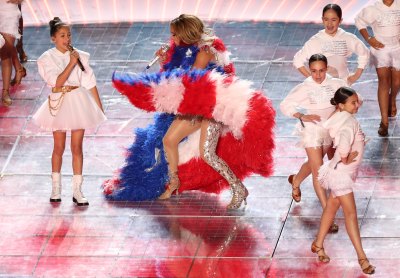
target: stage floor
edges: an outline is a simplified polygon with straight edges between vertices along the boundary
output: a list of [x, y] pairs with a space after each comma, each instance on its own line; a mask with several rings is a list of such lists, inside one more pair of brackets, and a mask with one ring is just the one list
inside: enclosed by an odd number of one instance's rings
[[[356, 255], [346, 232], [342, 211], [338, 215], [339, 233], [327, 236], [325, 248], [332, 260], [329, 264], [319, 263], [309, 249], [317, 231], [321, 209], [309, 178], [302, 185], [303, 198], [299, 204], [291, 200], [291, 188], [287, 182], [287, 176], [297, 170], [305, 158], [305, 151], [295, 147], [296, 138], [291, 134], [296, 121], [285, 118], [277, 109], [275, 173], [271, 178], [252, 176], [244, 181], [250, 192], [246, 209], [228, 213], [225, 208], [230, 199], [229, 190], [220, 195], [188, 192], [165, 201], [131, 202], [109, 202], [104, 199], [100, 186], [123, 162], [124, 149], [133, 141], [133, 129], [145, 126], [152, 121], [152, 116], [132, 107], [125, 98], [113, 89], [110, 81], [113, 70], [142, 71], [160, 45], [168, 40], [168, 25], [157, 23], [112, 24], [77, 26], [73, 27], [73, 42], [77, 48], [90, 52], [101, 96], [108, 120], [94, 130], [87, 130], [84, 143], [84, 192], [90, 203], [89, 208], [78, 208], [71, 202], [71, 157], [68, 145], [64, 156], [62, 204], [54, 205], [49, 204], [52, 139], [51, 134], [40, 130], [31, 123], [32, 115], [50, 92], [37, 73], [36, 58], [51, 46], [47, 27], [30, 27], [25, 30], [24, 41], [29, 60], [26, 64], [28, 75], [19, 87], [12, 90], [13, 105], [8, 108], [0, 105], [0, 277], [350, 277], [364, 276], [358, 265]], [[377, 266], [375, 277], [400, 277], [400, 173], [400, 129], [397, 117], [390, 120], [390, 137], [384, 138], [378, 137], [379, 113], [376, 97], [377, 79], [374, 69], [367, 69], [355, 87], [364, 97], [364, 104], [357, 116], [369, 139], [355, 190], [359, 221], [364, 248], [372, 263]], [[212, 25], [217, 34], [224, 39], [235, 61], [238, 75], [253, 81], [256, 88], [263, 89], [276, 108], [289, 91], [303, 79], [291, 64], [292, 56], [306, 40], [320, 29], [320, 25], [302, 24], [227, 22]], [[343, 26], [347, 31], [356, 32], [353, 26]]]

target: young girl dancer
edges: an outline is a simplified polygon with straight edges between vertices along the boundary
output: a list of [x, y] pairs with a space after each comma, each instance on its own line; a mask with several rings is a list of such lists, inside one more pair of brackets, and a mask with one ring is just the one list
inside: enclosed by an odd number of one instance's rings
[[[272, 163], [274, 112], [271, 104], [262, 93], [251, 88], [248, 81], [238, 79], [234, 74], [234, 70], [224, 43], [209, 30], [205, 28], [201, 20], [195, 16], [183, 14], [170, 22], [171, 46], [163, 59], [163, 70], [156, 74], [133, 75], [116, 73], [113, 78], [114, 86], [136, 106], [147, 111], [156, 111], [165, 113], [155, 117], [155, 125], [136, 131], [135, 142], [129, 149], [126, 165], [119, 171], [118, 178], [105, 183], [105, 192], [112, 200], [141, 200], [158, 198], [167, 199], [175, 192], [193, 189], [217, 193], [228, 186], [232, 189], [232, 198], [227, 207], [231, 209], [239, 208], [246, 200], [248, 192], [241, 180], [253, 172], [267, 177], [272, 171]], [[165, 152], [165, 157], [156, 155]]]
[[[73, 202], [80, 206], [85, 206], [89, 204], [87, 200], [82, 193], [81, 188], [83, 180], [82, 175], [83, 157], [82, 146], [85, 129], [94, 127], [106, 119], [103, 110], [96, 85], [96, 80], [93, 71], [89, 65], [89, 53], [73, 49], [71, 45], [72, 41], [70, 27], [57, 17], [49, 22], [51, 39], [56, 48], [49, 49], [38, 58], [38, 69], [41, 76], [52, 89], [52, 92], [44, 103], [33, 116], [33, 121], [42, 128], [53, 131], [54, 146], [52, 156], [52, 190], [50, 202], [61, 202], [61, 177], [62, 157], [65, 149], [66, 131], [71, 130], [71, 144], [73, 175], [72, 183], [73, 191]], [[77, 65], [81, 63], [83, 69]]]
[[[369, 6], [362, 9], [355, 19], [355, 23], [361, 34], [371, 47], [372, 60], [376, 69], [378, 80], [378, 99], [381, 116], [381, 120], [378, 132], [380, 136], [388, 136], [389, 121], [388, 117], [395, 117], [397, 113], [396, 98], [400, 85], [400, 43], [399, 39], [400, 33], [400, 2], [396, 0], [380, 0]], [[372, 27], [373, 35], [368, 34], [367, 26]]]
[[[294, 57], [293, 64], [305, 77], [309, 77], [310, 73], [305, 65], [312, 54], [320, 53], [326, 56], [328, 60], [328, 72], [331, 76], [343, 79], [350, 85], [358, 80], [369, 61], [369, 51], [362, 41], [358, 39], [355, 35], [345, 31], [339, 27], [342, 20], [342, 11], [339, 5], [335, 4], [328, 4], [323, 8], [322, 15], [322, 20], [324, 28], [306, 42], [302, 49], [297, 52]], [[303, 182], [303, 180], [312, 172], [307, 161], [301, 167], [299, 172], [295, 175], [290, 175], [288, 179], [290, 183], [297, 187]], [[355, 72], [350, 75], [346, 59], [354, 53], [358, 56], [357, 60], [358, 64]], [[330, 149], [328, 156], [333, 152]]]
[[[314, 189], [323, 208], [325, 208], [327, 198], [325, 190], [321, 187], [318, 181], [318, 171], [323, 162], [323, 158], [332, 143], [330, 136], [322, 125], [334, 111], [335, 107], [331, 105], [330, 100], [338, 88], [347, 84], [341, 79], [333, 78], [326, 74], [328, 66], [327, 58], [321, 54], [313, 54], [309, 60], [309, 67], [312, 74], [304, 82], [296, 86], [280, 104], [280, 108], [283, 114], [289, 117], [293, 117], [299, 119], [297, 129], [301, 137], [299, 146], [304, 147], [306, 151], [308, 159], [308, 163], [311, 169]], [[292, 196], [295, 201], [299, 202], [301, 197], [300, 184], [296, 184], [289, 179], [293, 187]], [[337, 231], [338, 227], [335, 223], [331, 223], [333, 232]], [[299, 109], [306, 109], [305, 114], [299, 112]]]
[[353, 186], [357, 175], [357, 171], [363, 156], [365, 141], [365, 137], [358, 122], [353, 115], [359, 110], [358, 97], [356, 93], [353, 89], [346, 87], [341, 87], [336, 92], [334, 96], [331, 100], [331, 104], [336, 106], [339, 111], [332, 115], [323, 125], [328, 130], [330, 135], [333, 139], [336, 149], [333, 159], [322, 166], [319, 171], [319, 178], [321, 186], [331, 191], [327, 203], [322, 214], [320, 228], [316, 239], [312, 244], [311, 251], [318, 254], [318, 257], [321, 262], [329, 262], [330, 258], [324, 253], [323, 243], [327, 233], [340, 205], [344, 213], [346, 229], [358, 256], [358, 260], [363, 272], [367, 274], [373, 274], [376, 268], [370, 264], [363, 249], [361, 241], [357, 218], [357, 213], [353, 190]]
[[[311, 55], [319, 53], [323, 54], [327, 57], [329, 66], [328, 68], [328, 72], [331, 76], [343, 79], [350, 85], [359, 79], [365, 67], [369, 61], [369, 51], [362, 41], [352, 34], [338, 27], [342, 21], [342, 11], [339, 5], [335, 4], [328, 4], [323, 8], [322, 15], [322, 21], [325, 28], [309, 39], [302, 48], [295, 55], [293, 61], [294, 66], [306, 77], [310, 76], [310, 72], [305, 66]], [[350, 75], [347, 64], [347, 60], [354, 52], [358, 58], [358, 65], [356, 71]]]
[[[4, 45], [0, 48], [1, 68], [3, 85], [2, 94], [2, 105], [9, 106], [13, 103], [9, 93], [10, 89], [10, 82], [13, 85], [21, 83], [22, 78], [26, 76], [26, 69], [23, 67], [18, 59], [18, 55], [15, 46], [15, 40], [20, 38], [21, 36], [18, 31], [19, 21], [21, 14], [20, 10], [18, 8], [18, 4], [21, 4], [22, 0], [14, 0], [10, 1], [4, 0], [0, 0], [0, 32], [1, 40], [4, 40]], [[15, 76], [13, 80], [11, 80], [12, 71], [13, 65], [15, 69]]]

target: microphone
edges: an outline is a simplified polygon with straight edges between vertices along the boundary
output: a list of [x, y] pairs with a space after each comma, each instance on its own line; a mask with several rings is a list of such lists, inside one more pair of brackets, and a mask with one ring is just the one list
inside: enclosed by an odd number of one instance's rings
[[[78, 57], [77, 64], [78, 62], [78, 65], [82, 71], [85, 71], [85, 69], [82, 63]], [[67, 47], [69, 51], [72, 51], [70, 52], [74, 51], [74, 49], [72, 45], [68, 45]]]
[[[160, 56], [155, 56], [149, 63], [146, 67], [146, 71], [148, 69], [160, 59]], [[168, 45], [163, 45], [161, 48], [161, 53], [164, 54], [170, 49], [170, 46]]]

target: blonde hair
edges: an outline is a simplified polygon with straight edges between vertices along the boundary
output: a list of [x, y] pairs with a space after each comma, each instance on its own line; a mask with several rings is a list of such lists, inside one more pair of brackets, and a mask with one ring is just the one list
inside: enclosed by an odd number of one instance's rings
[[197, 17], [193, 15], [182, 14], [176, 18], [171, 21], [170, 26], [174, 28], [174, 31], [177, 37], [183, 42], [187, 44], [193, 44], [199, 42], [203, 33], [205, 28], [203, 22]]

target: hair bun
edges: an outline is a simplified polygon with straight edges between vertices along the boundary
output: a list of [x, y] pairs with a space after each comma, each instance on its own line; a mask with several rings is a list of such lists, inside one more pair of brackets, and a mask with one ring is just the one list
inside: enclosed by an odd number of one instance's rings
[[330, 101], [331, 105], [336, 106], [337, 104], [334, 98], [330, 98], [332, 99]]
[[62, 22], [60, 18], [59, 17], [55, 17], [49, 22], [49, 26], [52, 27], [54, 27], [57, 23]]

